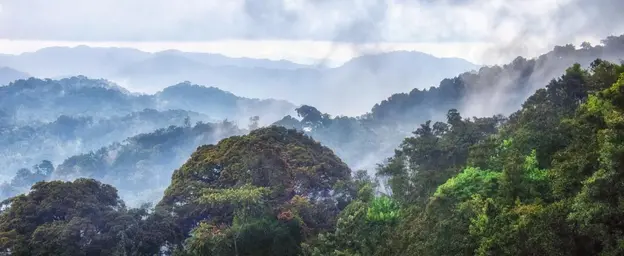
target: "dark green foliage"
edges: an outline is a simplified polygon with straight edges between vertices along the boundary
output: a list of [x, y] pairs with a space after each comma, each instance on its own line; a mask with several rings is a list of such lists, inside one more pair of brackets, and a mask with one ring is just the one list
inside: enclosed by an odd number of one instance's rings
[[[377, 233], [367, 228], [366, 221], [370, 219], [363, 209], [373, 210], [363, 202], [354, 202], [342, 212], [348, 217], [339, 219], [336, 232], [319, 236], [319, 245], [311, 246], [311, 255], [620, 255], [624, 253], [622, 215], [624, 195], [622, 168], [624, 156], [624, 131], [624, 67], [597, 59], [587, 71], [577, 65], [570, 67], [565, 74], [538, 91], [524, 103], [522, 109], [511, 115], [508, 120], [499, 117], [465, 120], [454, 110], [449, 111], [446, 123], [426, 123], [414, 132], [415, 137], [407, 138], [389, 161], [377, 170], [402, 210], [391, 233]], [[354, 225], [341, 229], [341, 220]]]
[[[124, 192], [128, 191], [133, 194], [142, 191], [153, 189], [163, 191], [169, 182], [171, 172], [182, 163], [195, 148], [202, 144], [215, 142], [224, 137], [243, 133], [236, 126], [228, 122], [214, 124], [198, 122], [195, 126], [189, 127], [170, 126], [166, 129], [159, 129], [151, 133], [140, 134], [129, 138], [122, 143], [117, 143], [86, 154], [77, 155], [69, 158], [59, 165], [54, 174], [58, 177], [85, 177], [96, 178], [114, 185]], [[121, 175], [126, 178], [120, 180]]]
[[[505, 67], [490, 67], [445, 80], [439, 88], [392, 96], [392, 100], [377, 106], [372, 113], [361, 118], [331, 117], [308, 105], [297, 109], [302, 122], [288, 116], [280, 122], [336, 144], [337, 151], [374, 145], [379, 141], [349, 144], [359, 136], [363, 137], [384, 131], [399, 134], [395, 129], [401, 125], [380, 125], [386, 118], [425, 113], [417, 118], [427, 118], [427, 107], [437, 101], [438, 106], [449, 107], [445, 122], [425, 122], [403, 141], [393, 156], [379, 166], [375, 181], [362, 170], [354, 173], [330, 150], [299, 131], [275, 126], [257, 129], [247, 135], [230, 137], [216, 144], [200, 146], [182, 166], [175, 171], [163, 198], [153, 212], [146, 207], [127, 210], [113, 187], [93, 180], [80, 179], [73, 182], [41, 182], [34, 185], [31, 192], [6, 201], [0, 219], [0, 248], [15, 255], [153, 255], [166, 248], [162, 253], [180, 255], [303, 255], [326, 256], [445, 255], [623, 255], [624, 248], [624, 66], [597, 59], [586, 69], [577, 64], [566, 69], [564, 74], [533, 93], [516, 112], [508, 117], [463, 118], [455, 107], [467, 96], [487, 92], [493, 85], [507, 80], [504, 93], [528, 94], [543, 75], [561, 71], [574, 58], [588, 59], [597, 55], [623, 53], [621, 37], [609, 37], [599, 48], [584, 44], [578, 50], [570, 45], [557, 47], [550, 53], [535, 60], [517, 59]], [[22, 186], [53, 173], [70, 174], [83, 171], [94, 177], [132, 173], [133, 158], [149, 159], [162, 164], [159, 152], [172, 153], [178, 141], [197, 137], [212, 126], [202, 124], [192, 127], [187, 119], [182, 127], [174, 127], [130, 138], [126, 143], [71, 159], [53, 172], [52, 164], [45, 162], [28, 170], [20, 170], [11, 184]], [[61, 118], [58, 124], [71, 127], [80, 125], [80, 120]], [[258, 118], [251, 118], [251, 124], [256, 127]], [[117, 153], [113, 162], [106, 157]]]
[[231, 189], [207, 189], [203, 191], [199, 203], [208, 205], [215, 208], [222, 207], [228, 207], [234, 209], [234, 218], [230, 226], [216, 218], [201, 223], [191, 232], [191, 236], [185, 243], [184, 250], [180, 255], [266, 255], [297, 255], [300, 251], [300, 244], [303, 238], [302, 221], [290, 210], [281, 211], [277, 216], [272, 216], [272, 210], [267, 203], [270, 196], [271, 191], [264, 187], [255, 187], [248, 184], [239, 188]]
[[430, 121], [424, 124], [414, 132], [415, 137], [405, 139], [401, 146], [396, 152], [395, 156], [389, 159], [378, 171], [380, 175], [387, 176], [389, 185], [393, 192], [393, 197], [404, 203], [413, 203], [424, 204], [436, 189], [440, 185], [459, 172], [468, 159], [470, 148], [479, 143], [485, 141], [488, 137], [496, 132], [500, 124], [504, 119], [499, 116], [488, 118], [463, 119], [456, 110], [449, 110], [446, 123], [437, 122], [432, 126]]
[[79, 179], [73, 182], [42, 182], [35, 184], [29, 194], [17, 196], [5, 202], [0, 218], [0, 247], [5, 254], [16, 255], [152, 255], [160, 251], [160, 246], [165, 245], [165, 241], [172, 241], [176, 239], [175, 227], [166, 223], [171, 223], [157, 214], [149, 215], [145, 209], [126, 209], [122, 201], [120, 201], [114, 188], [91, 179]]
[[231, 137], [223, 140], [216, 145], [201, 146], [182, 167], [174, 172], [171, 183], [159, 205], [176, 213], [181, 224], [187, 230], [208, 217], [227, 220], [232, 212], [226, 207], [215, 207], [204, 206], [196, 201], [201, 194], [202, 190], [210, 188], [216, 189], [235, 188], [248, 184], [260, 187], [267, 187], [270, 191], [269, 202], [270, 208], [276, 209], [282, 207], [297, 196], [306, 198], [312, 205], [310, 217], [304, 214], [303, 219], [308, 228], [321, 230], [333, 227], [333, 219], [340, 209], [336, 207], [336, 201], [330, 195], [336, 185], [350, 179], [350, 169], [329, 150], [300, 132], [279, 127], [269, 127], [253, 131], [248, 135]]

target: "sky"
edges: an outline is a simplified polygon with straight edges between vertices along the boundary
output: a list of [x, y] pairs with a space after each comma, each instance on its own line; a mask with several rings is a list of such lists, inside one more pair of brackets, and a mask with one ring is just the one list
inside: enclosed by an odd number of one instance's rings
[[416, 50], [442, 57], [457, 57], [481, 64], [504, 63], [517, 56], [536, 56], [549, 50], [555, 45], [588, 41], [595, 44], [608, 35], [624, 33], [624, 15], [619, 14], [624, 8], [623, 0], [337, 0], [88, 0], [0, 0], [0, 53], [18, 54], [50, 46], [70, 46], [83, 45], [109, 47], [130, 47], [148, 51], [171, 49], [202, 52], [216, 52], [235, 57], [256, 57], [274, 59], [287, 59], [299, 62], [307, 62], [323, 59], [340, 62], [364, 53], [397, 50]]

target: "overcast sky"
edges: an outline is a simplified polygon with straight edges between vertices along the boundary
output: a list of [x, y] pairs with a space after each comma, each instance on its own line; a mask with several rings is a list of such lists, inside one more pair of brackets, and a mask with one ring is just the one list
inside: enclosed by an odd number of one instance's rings
[[459, 57], [480, 63], [494, 63], [504, 61], [518, 55], [538, 55], [556, 44], [577, 43], [587, 40], [595, 43], [607, 35], [624, 33], [624, 0], [360, 0], [47, 0], [0, 0], [0, 53], [19, 53], [53, 45], [127, 46], [152, 51], [173, 48], [182, 50], [218, 52], [235, 56], [300, 59], [323, 58], [343, 60], [365, 52], [383, 50], [418, 50], [445, 57]]

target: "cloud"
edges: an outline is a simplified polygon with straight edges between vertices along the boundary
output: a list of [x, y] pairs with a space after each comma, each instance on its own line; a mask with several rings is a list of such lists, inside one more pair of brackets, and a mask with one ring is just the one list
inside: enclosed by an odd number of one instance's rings
[[[201, 42], [232, 40], [269, 41], [320, 41], [352, 45], [351, 52], [375, 51], [379, 44], [434, 44], [438, 43], [455, 44], [483, 44], [496, 45], [490, 49], [478, 50], [485, 56], [472, 59], [483, 59], [490, 63], [501, 63], [519, 55], [534, 56], [549, 50], [554, 45], [588, 40], [594, 42], [609, 35], [624, 33], [624, 16], [619, 13], [624, 7], [624, 1], [618, 0], [383, 0], [346, 0], [342, 1], [322, 0], [144, 0], [0, 0], [3, 7], [0, 13], [0, 39], [52, 41], [111, 42]], [[493, 61], [501, 58], [505, 61]], [[333, 55], [331, 48], [328, 54]]]
[[622, 28], [622, 16], [618, 12], [624, 4], [618, 0], [418, 0], [353, 0], [347, 1], [311, 0], [232, 0], [228, 1], [206, 0], [136, 0], [132, 1], [118, 0], [3, 0], [4, 11], [0, 15], [0, 38], [9, 39], [107, 41], [197, 41], [223, 39], [277, 39], [328, 40], [353, 42], [370, 41], [484, 41], [503, 37], [508, 38], [522, 33], [550, 37], [549, 33], [563, 33], [567, 38], [579, 30], [603, 34]]

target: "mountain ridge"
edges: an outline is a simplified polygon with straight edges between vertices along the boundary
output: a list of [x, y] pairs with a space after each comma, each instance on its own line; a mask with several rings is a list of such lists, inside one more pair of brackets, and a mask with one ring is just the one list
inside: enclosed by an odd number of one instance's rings
[[[219, 54], [186, 52], [175, 50], [167, 50], [153, 53], [127, 48], [96, 48], [82, 46], [45, 48], [35, 52], [16, 55], [0, 55], [0, 64], [28, 71], [35, 77], [47, 77], [54, 78], [79, 75], [97, 78], [105, 78], [123, 85], [128, 90], [137, 92], [154, 93], [169, 85], [184, 81], [191, 81], [198, 84], [208, 84], [247, 98], [272, 98], [288, 100], [297, 104], [309, 104], [328, 109], [342, 110], [337, 114], [352, 115], [364, 113], [371, 105], [382, 100], [393, 93], [408, 91], [418, 85], [433, 85], [443, 78], [480, 67], [469, 62], [454, 58], [439, 58], [432, 55], [414, 51], [400, 51], [359, 56], [340, 66], [331, 68], [314, 65], [300, 64], [285, 60], [274, 60], [247, 58], [234, 58]], [[361, 96], [359, 101], [347, 103], [342, 100], [340, 95], [356, 94], [363, 91], [368, 92]]]

